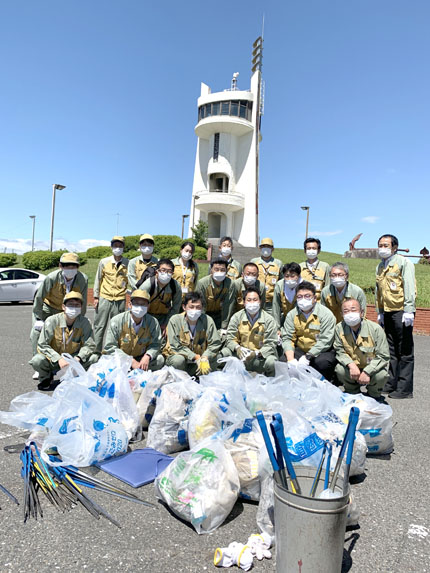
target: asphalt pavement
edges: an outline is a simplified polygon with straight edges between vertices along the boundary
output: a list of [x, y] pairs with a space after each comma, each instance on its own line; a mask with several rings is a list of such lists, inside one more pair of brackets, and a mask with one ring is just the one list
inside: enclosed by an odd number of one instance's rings
[[[257, 532], [255, 517], [258, 504], [238, 501], [226, 523], [211, 535], [198, 535], [191, 526], [180, 521], [156, 500], [153, 484], [149, 484], [132, 492], [157, 505], [156, 510], [101, 494], [93, 494], [94, 499], [122, 524], [120, 530], [104, 519], [96, 520], [79, 506], [66, 514], [59, 513], [43, 499], [44, 519], [23, 523], [22, 510], [0, 492], [0, 571], [26, 572], [30, 569], [41, 573], [54, 570], [103, 572], [139, 570], [158, 573], [215, 571], [213, 556], [215, 548], [227, 546], [231, 541], [245, 542], [250, 534]], [[343, 572], [371, 573], [430, 572], [430, 506], [429, 483], [430, 425], [429, 406], [430, 337], [415, 336], [416, 367], [414, 400], [390, 400], [393, 411], [395, 452], [389, 456], [367, 457], [364, 478], [351, 486], [360, 511], [359, 529], [346, 533]], [[8, 410], [10, 402], [15, 396], [37, 389], [28, 361], [31, 357], [29, 334], [31, 319], [31, 305], [0, 304], [0, 410]], [[25, 431], [0, 424], [0, 482], [20, 500], [23, 492], [20, 468], [19, 452], [27, 436]], [[275, 572], [275, 559], [255, 563], [255, 571]], [[3, 448], [15, 445], [17, 453], [9, 453]], [[100, 478], [115, 483], [114, 479], [104, 474]], [[143, 441], [136, 447], [144, 447]]]

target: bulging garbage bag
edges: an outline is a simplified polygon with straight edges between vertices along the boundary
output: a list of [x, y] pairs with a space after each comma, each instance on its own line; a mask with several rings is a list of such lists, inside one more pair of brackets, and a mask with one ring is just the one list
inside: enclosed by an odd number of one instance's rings
[[191, 379], [189, 380], [169, 383], [161, 387], [157, 400], [154, 414], [150, 423], [147, 436], [147, 446], [167, 454], [177, 452], [188, 449], [188, 432], [187, 428], [190, 409], [193, 402], [202, 391], [198, 383]]
[[192, 524], [198, 534], [209, 533], [213, 531], [223, 523], [231, 511], [238, 497], [240, 486], [237, 470], [230, 454], [219, 439], [207, 439], [189, 451], [181, 452], [169, 466], [155, 480], [156, 493], [169, 507], [177, 516]]

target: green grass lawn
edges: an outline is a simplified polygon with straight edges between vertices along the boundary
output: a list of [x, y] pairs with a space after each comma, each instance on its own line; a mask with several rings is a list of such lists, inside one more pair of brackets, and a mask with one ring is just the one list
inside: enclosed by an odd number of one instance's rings
[[[378, 261], [374, 259], [345, 259], [339, 254], [327, 252], [323, 252], [319, 255], [321, 260], [331, 264], [337, 261], [345, 262], [349, 265], [350, 271], [350, 281], [358, 285], [364, 290], [369, 304], [374, 304], [375, 271]], [[416, 264], [415, 269], [418, 295], [417, 298], [417, 306], [430, 308], [430, 265], [420, 265]], [[304, 259], [304, 254], [302, 250], [296, 249], [283, 249], [279, 248], [274, 250], [274, 257], [279, 259], [283, 262], [294, 262], [301, 263]], [[89, 288], [93, 287], [98, 264], [98, 259], [89, 259], [87, 263], [81, 266], [80, 270], [88, 276], [89, 282]], [[208, 270], [208, 264], [199, 262], [200, 277], [206, 276]], [[20, 267], [22, 258], [19, 255], [17, 264], [15, 266]], [[53, 268], [42, 272], [45, 274], [57, 269]]]

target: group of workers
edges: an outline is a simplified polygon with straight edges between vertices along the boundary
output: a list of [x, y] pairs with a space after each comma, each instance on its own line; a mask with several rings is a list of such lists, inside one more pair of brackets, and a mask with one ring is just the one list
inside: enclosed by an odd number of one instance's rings
[[[34, 298], [32, 335], [33, 357], [31, 361], [40, 390], [52, 390], [54, 375], [69, 364], [63, 354], [69, 354], [87, 368], [103, 354], [111, 354], [118, 350], [132, 357], [131, 367], [146, 370], [158, 370], [165, 364], [187, 372], [193, 376], [204, 375], [219, 367], [218, 358], [233, 356], [242, 360], [249, 371], [274, 376], [276, 361], [283, 360], [293, 367], [300, 363], [315, 368], [325, 379], [343, 387], [349, 393], [365, 393], [379, 401], [385, 393], [391, 398], [413, 398], [413, 331], [416, 290], [413, 263], [397, 253], [398, 241], [394, 235], [383, 235], [377, 243], [381, 261], [376, 270], [376, 305], [378, 324], [366, 319], [366, 298], [362, 288], [349, 282], [349, 266], [341, 261], [331, 265], [319, 260], [320, 239], [308, 238], [304, 241], [305, 262], [284, 264], [273, 256], [273, 239], [265, 238], [259, 243], [260, 255], [243, 266], [232, 257], [234, 243], [229, 236], [220, 240], [218, 257], [211, 261], [208, 275], [199, 279], [199, 266], [193, 261], [194, 245], [190, 240], [182, 243], [178, 259], [157, 259], [154, 255], [154, 238], [147, 233], [140, 237], [140, 255], [130, 260], [124, 257], [124, 237], [114, 236], [111, 242], [112, 254], [99, 262], [94, 287], [95, 318], [93, 327], [86, 316], [88, 279], [79, 269], [79, 259], [76, 253], [64, 253], [60, 260], [60, 268], [47, 276]], [[126, 294], [130, 292], [130, 301], [126, 309]]]

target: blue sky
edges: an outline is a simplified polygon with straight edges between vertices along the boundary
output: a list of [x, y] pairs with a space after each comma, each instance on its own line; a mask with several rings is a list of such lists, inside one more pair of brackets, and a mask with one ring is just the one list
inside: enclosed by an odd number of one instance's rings
[[398, 235], [401, 245], [416, 253], [426, 244], [429, 248], [427, 204], [430, 181], [430, 81], [428, 73], [430, 4], [425, 0], [305, 0], [237, 3], [220, 0], [216, 3], [130, 0], [37, 0], [25, 0], [0, 4], [1, 91], [0, 174], [1, 207], [0, 249], [27, 250], [31, 237], [31, 214], [37, 215], [36, 238], [40, 247], [49, 242], [52, 183], [67, 184], [67, 189], [57, 193], [55, 244], [83, 250], [115, 235], [120, 212], [119, 233], [181, 233], [181, 215], [189, 212], [196, 145], [195, 127], [201, 80], [218, 91], [229, 87], [232, 73], [239, 71], [239, 88], [249, 88], [251, 44], [260, 33], [263, 11], [265, 16], [263, 77], [266, 83], [265, 112], [262, 124], [260, 187], [260, 236], [272, 236], [279, 247], [299, 247], [304, 237], [305, 215], [299, 206], [310, 205], [310, 231], [320, 236], [325, 250], [344, 252], [354, 234], [365, 233], [357, 246], [374, 246], [380, 234], [388, 232]]

